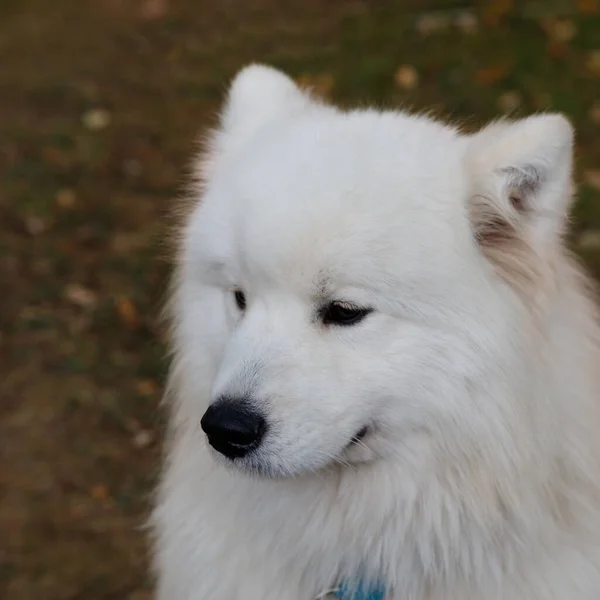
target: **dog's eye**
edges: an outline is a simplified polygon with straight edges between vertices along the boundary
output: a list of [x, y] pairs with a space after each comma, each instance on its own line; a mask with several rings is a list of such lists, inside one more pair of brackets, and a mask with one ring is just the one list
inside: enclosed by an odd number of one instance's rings
[[241, 311], [245, 310], [246, 306], [246, 298], [244, 293], [240, 290], [235, 290], [234, 293], [234, 298], [237, 306]]
[[332, 302], [327, 305], [323, 311], [322, 320], [325, 325], [340, 325], [347, 326], [356, 324], [364, 319], [373, 310], [368, 308], [362, 308], [339, 302]]

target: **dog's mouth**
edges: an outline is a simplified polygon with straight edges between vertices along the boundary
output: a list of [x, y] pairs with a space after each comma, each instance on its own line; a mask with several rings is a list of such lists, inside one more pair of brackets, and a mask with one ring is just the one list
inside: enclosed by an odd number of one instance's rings
[[342, 452], [342, 456], [345, 462], [350, 463], [363, 463], [370, 462], [376, 459], [377, 455], [372, 446], [373, 439], [371, 439], [376, 431], [372, 424], [360, 428], [350, 440]]
[[[305, 467], [302, 465], [291, 468], [284, 463], [285, 457], [280, 461], [273, 456], [263, 458], [259, 451], [258, 455], [251, 453], [240, 461], [225, 461], [228, 466], [235, 462], [237, 468], [247, 471], [253, 475], [264, 478], [286, 478], [305, 471]], [[339, 455], [331, 462], [337, 466], [370, 462], [377, 458], [377, 454], [370, 446], [371, 436], [377, 432], [377, 428], [372, 424], [359, 429], [350, 439]]]

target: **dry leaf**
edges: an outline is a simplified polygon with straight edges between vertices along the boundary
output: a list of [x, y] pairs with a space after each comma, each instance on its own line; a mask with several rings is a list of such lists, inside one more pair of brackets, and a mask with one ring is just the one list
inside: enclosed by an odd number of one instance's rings
[[477, 18], [475, 14], [469, 11], [461, 11], [455, 20], [455, 25], [459, 31], [465, 34], [472, 34], [476, 33], [479, 27], [479, 23]]
[[593, 188], [597, 191], [600, 191], [600, 169], [588, 169], [583, 172], [583, 179], [586, 184]]
[[548, 55], [555, 59], [559, 59], [564, 58], [568, 47], [566, 43], [562, 41], [555, 40], [551, 40], [548, 44], [546, 50]]
[[69, 508], [69, 513], [70, 517], [74, 520], [85, 519], [83, 518], [89, 517], [90, 508], [89, 507], [89, 502], [83, 502], [75, 498], [72, 498]]
[[475, 73], [475, 78], [478, 83], [482, 85], [491, 85], [499, 82], [508, 74], [509, 70], [508, 65], [495, 65], [478, 69]]
[[411, 65], [402, 65], [395, 71], [394, 80], [397, 86], [407, 90], [413, 89], [419, 84], [419, 76], [417, 70]]
[[333, 90], [334, 84], [334, 79], [332, 75], [328, 74], [304, 74], [297, 78], [297, 82], [299, 86], [310, 90], [314, 93], [324, 98], [329, 98]]
[[76, 199], [75, 193], [72, 189], [66, 188], [58, 191], [56, 195], [56, 202], [59, 207], [63, 209], [68, 209], [73, 207], [75, 203]]
[[507, 114], [511, 113], [517, 109], [521, 105], [522, 101], [521, 95], [516, 91], [507, 91], [498, 98], [498, 105], [501, 111]]
[[561, 19], [554, 22], [552, 33], [552, 37], [556, 40], [562, 42], [568, 42], [574, 38], [577, 33], [577, 29], [573, 21], [565, 19]]
[[568, 19], [545, 18], [540, 23], [541, 27], [551, 41], [566, 43], [572, 40], [577, 35], [577, 28], [574, 22]]
[[136, 386], [139, 394], [146, 396], [150, 396], [154, 394], [158, 391], [158, 386], [153, 380], [147, 379], [138, 381]]
[[590, 109], [588, 114], [591, 121], [595, 124], [600, 125], [600, 102], [595, 102]]
[[92, 131], [98, 131], [106, 128], [111, 123], [111, 115], [106, 109], [92, 109], [85, 112], [82, 117], [82, 124], [88, 129]]
[[48, 223], [43, 219], [37, 216], [32, 215], [25, 218], [24, 224], [27, 231], [31, 236], [36, 236], [46, 231], [48, 227]]
[[590, 53], [587, 57], [586, 62], [586, 67], [592, 74], [596, 76], [600, 76], [600, 50], [595, 50]]
[[180, 59], [181, 55], [181, 48], [178, 46], [176, 46], [171, 49], [172, 50], [168, 53], [166, 58], [168, 62], [176, 62]]
[[578, 240], [578, 244], [581, 249], [588, 250], [594, 250], [600, 248], [600, 230], [590, 230], [582, 233]]
[[431, 12], [423, 15], [418, 18], [415, 25], [417, 32], [423, 36], [439, 33], [447, 29], [450, 25], [450, 20], [444, 13], [438, 12]]
[[70, 166], [71, 162], [70, 158], [67, 153], [60, 149], [52, 146], [47, 146], [43, 148], [42, 153], [45, 162], [50, 165], [62, 168], [66, 168]]
[[140, 430], [133, 436], [132, 441], [133, 445], [138, 448], [144, 448], [148, 446], [152, 443], [153, 439], [153, 433], [147, 430]]
[[498, 27], [507, 15], [508, 16], [513, 10], [515, 4], [514, 0], [495, 0], [487, 2], [487, 3], [483, 12], [483, 19], [486, 24], [493, 27]]
[[120, 232], [115, 234], [110, 243], [110, 247], [113, 252], [124, 255], [139, 251], [148, 245], [148, 238], [147, 233], [141, 232], [132, 233], [126, 232]]
[[109, 492], [107, 487], [103, 484], [99, 484], [92, 487], [90, 491], [90, 495], [97, 500], [105, 501], [109, 499]]
[[157, 20], [163, 18], [167, 15], [169, 9], [167, 0], [144, 0], [144, 1], [140, 9], [140, 17], [145, 20]]
[[140, 323], [140, 318], [132, 301], [126, 297], [122, 296], [116, 299], [116, 306], [118, 314], [122, 322], [127, 326], [131, 328], [136, 328]]
[[532, 99], [536, 109], [541, 110], [550, 110], [553, 102], [553, 98], [551, 94], [547, 92], [540, 91], [532, 92]]
[[143, 166], [141, 162], [134, 158], [124, 160], [122, 167], [125, 175], [132, 178], [136, 178], [140, 176], [143, 172]]
[[586, 14], [590, 14], [597, 13], [600, 8], [600, 0], [577, 0], [577, 7], [580, 12]]
[[70, 284], [65, 287], [64, 294], [65, 298], [76, 305], [85, 308], [90, 308], [96, 305], [97, 301], [97, 296], [93, 291], [78, 284]]

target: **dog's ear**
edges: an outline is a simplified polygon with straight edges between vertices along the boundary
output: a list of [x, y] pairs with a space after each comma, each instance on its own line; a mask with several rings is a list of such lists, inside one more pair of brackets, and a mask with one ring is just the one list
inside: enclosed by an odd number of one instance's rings
[[572, 157], [573, 131], [569, 122], [562, 115], [548, 114], [510, 122], [502, 121], [494, 123], [467, 139], [466, 168], [470, 180], [469, 215], [474, 235], [485, 256], [489, 259], [501, 277], [520, 292], [527, 294], [530, 302], [534, 290], [542, 289], [541, 282], [551, 271], [552, 256], [561, 239], [572, 199]]
[[202, 148], [196, 161], [193, 173], [195, 181], [202, 187], [211, 177], [222, 156], [242, 146], [260, 129], [285, 117], [301, 111], [316, 103], [307, 92], [302, 91], [290, 77], [275, 69], [264, 65], [252, 64], [241, 70], [233, 79], [216, 128], [212, 129], [202, 140]]
[[470, 211], [473, 228], [478, 241], [483, 245], [495, 244], [515, 235], [526, 237], [529, 243], [541, 251], [548, 244], [552, 244], [562, 232], [567, 218], [572, 196], [572, 157], [573, 131], [571, 125], [562, 115], [548, 114], [511, 122], [501, 121], [492, 124], [470, 137], [467, 153], [467, 169], [471, 184]]
[[472, 230], [481, 249], [505, 280], [521, 291], [540, 289], [540, 278], [547, 274], [552, 255], [560, 242], [572, 200], [572, 157], [573, 131], [569, 122], [562, 115], [548, 114], [511, 122], [501, 121], [492, 124], [467, 139], [466, 168], [470, 183], [470, 194], [468, 208]]
[[286, 75], [276, 69], [262, 65], [250, 65], [239, 72], [232, 82], [226, 102], [221, 117], [221, 124], [222, 132], [235, 141], [247, 139], [263, 127], [295, 112], [302, 110], [312, 103], [309, 95], [300, 90], [294, 81]]

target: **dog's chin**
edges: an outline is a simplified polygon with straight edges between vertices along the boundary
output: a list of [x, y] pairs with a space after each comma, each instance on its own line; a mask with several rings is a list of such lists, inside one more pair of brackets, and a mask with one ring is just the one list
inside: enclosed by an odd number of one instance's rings
[[358, 432], [338, 453], [333, 455], [328, 459], [302, 462], [292, 459], [288, 461], [285, 457], [258, 449], [241, 458], [230, 459], [211, 448], [211, 453], [218, 463], [236, 472], [260, 478], [277, 479], [299, 477], [312, 473], [351, 468], [357, 464], [372, 462], [377, 457], [371, 446], [373, 431], [365, 427]]

